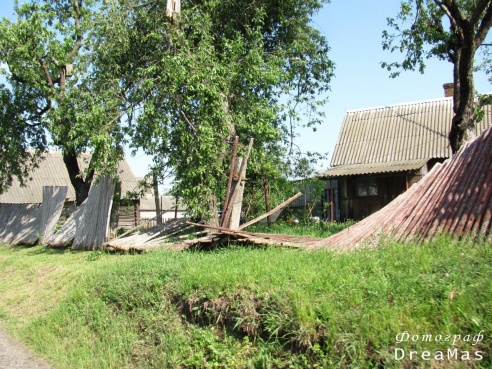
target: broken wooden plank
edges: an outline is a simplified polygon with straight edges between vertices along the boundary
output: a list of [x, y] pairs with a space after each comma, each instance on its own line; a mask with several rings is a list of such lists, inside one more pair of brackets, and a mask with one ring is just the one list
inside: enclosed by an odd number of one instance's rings
[[68, 186], [43, 186], [43, 200], [39, 232], [40, 234], [40, 242], [44, 242], [44, 238], [48, 238], [54, 234], [54, 230], [62, 212], [68, 190]]
[[180, 232], [187, 227], [186, 218], [182, 218], [167, 222], [161, 225], [157, 225], [153, 227], [141, 230], [133, 234], [126, 237], [119, 238], [113, 239], [109, 241], [104, 244], [105, 247], [114, 247], [116, 248], [129, 247], [133, 245], [143, 245], [152, 241], [162, 236], [173, 234]]
[[277, 211], [283, 208], [287, 205], [301, 196], [303, 196], [302, 195], [301, 191], [295, 195], [287, 200], [268, 212], [234, 229], [240, 230], [245, 228], [260, 221], [261, 220], [273, 214]]
[[84, 211], [86, 204], [85, 200], [72, 214], [62, 226], [60, 230], [55, 233], [44, 239], [45, 244], [51, 247], [65, 247], [74, 239], [76, 231], [77, 225], [82, 223], [84, 220]]
[[77, 225], [74, 239], [72, 249], [77, 250], [93, 250], [101, 248], [101, 246], [107, 239], [108, 235], [110, 214], [115, 185], [115, 180], [107, 175], [100, 178], [91, 186], [84, 211], [87, 215], [84, 216], [84, 221]]
[[200, 227], [212, 229], [218, 231], [217, 237], [230, 236], [234, 237], [234, 240], [240, 242], [247, 242], [249, 239], [253, 244], [273, 245], [305, 248], [315, 243], [322, 241], [322, 238], [315, 238], [308, 236], [294, 236], [282, 234], [274, 234], [256, 233], [236, 230], [204, 224], [200, 224], [189, 222], [187, 223], [189, 224]]

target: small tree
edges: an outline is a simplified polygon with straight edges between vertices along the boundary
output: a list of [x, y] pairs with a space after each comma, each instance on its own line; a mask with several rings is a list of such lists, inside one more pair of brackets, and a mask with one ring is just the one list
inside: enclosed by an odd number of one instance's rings
[[393, 72], [390, 76], [395, 77], [403, 70], [419, 70], [422, 74], [425, 69], [425, 59], [435, 57], [453, 63], [454, 95], [454, 115], [451, 129], [449, 133], [449, 140], [453, 153], [457, 152], [464, 142], [476, 136], [475, 125], [477, 120], [476, 109], [476, 95], [473, 76], [475, 55], [478, 49], [484, 41], [492, 25], [492, 2], [488, 0], [471, 1], [467, 0], [410, 0], [402, 2], [400, 11], [396, 18], [388, 18], [388, 24], [396, 33], [383, 32], [383, 49], [405, 53], [404, 62], [382, 63], [382, 66]]
[[[3, 19], [0, 23], [0, 55], [1, 71], [8, 84], [0, 86], [0, 120], [2, 125], [0, 131], [0, 192], [12, 184], [12, 178], [16, 177], [23, 183], [30, 170], [49, 147], [62, 149], [63, 159], [76, 194], [76, 204], [81, 204], [87, 196], [95, 173], [116, 172], [116, 164], [123, 154], [121, 143], [123, 138], [119, 124], [121, 113], [118, 81], [100, 77], [106, 69], [94, 65], [96, 44], [91, 43], [89, 36], [97, 3], [93, 0], [52, 0], [38, 1], [32, 0], [20, 5], [15, 2], [16, 20]], [[79, 165], [78, 155], [89, 150], [93, 154], [86, 167]]]

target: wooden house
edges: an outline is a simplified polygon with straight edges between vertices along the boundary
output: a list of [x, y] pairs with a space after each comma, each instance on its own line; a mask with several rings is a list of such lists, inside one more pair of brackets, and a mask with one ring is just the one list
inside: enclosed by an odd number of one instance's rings
[[[452, 155], [448, 137], [453, 116], [453, 97], [449, 97], [366, 109], [347, 111], [344, 120], [331, 162], [331, 168], [318, 175], [326, 181], [324, 200], [325, 206], [324, 218], [331, 220], [345, 220], [349, 219], [360, 220], [382, 208], [418, 181], [438, 162], [442, 162]], [[477, 124], [477, 135], [492, 125], [492, 106], [486, 106], [483, 120]]]

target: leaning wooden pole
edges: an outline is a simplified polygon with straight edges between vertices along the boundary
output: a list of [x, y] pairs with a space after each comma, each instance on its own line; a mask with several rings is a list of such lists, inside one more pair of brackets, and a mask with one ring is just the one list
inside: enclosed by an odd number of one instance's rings
[[234, 229], [236, 230], [240, 230], [249, 226], [273, 214], [301, 196], [302, 195], [301, 191], [294, 196], [284, 202], [268, 212]]
[[235, 135], [235, 139], [231, 160], [229, 178], [228, 180], [225, 198], [220, 225], [223, 228], [224, 224], [225, 215], [228, 205], [232, 181], [234, 173], [234, 169], [237, 152], [238, 143], [239, 137]]
[[222, 215], [224, 216], [223, 226], [226, 227], [230, 226], [229, 223], [231, 219], [231, 215], [233, 211], [235, 201], [239, 191], [240, 185], [242, 178], [242, 173], [245, 172], [246, 167], [250, 154], [254, 140], [255, 139], [251, 138], [249, 144], [246, 154], [242, 162], [239, 170], [238, 181], [237, 185], [236, 185], [229, 202], [228, 201], [226, 213]]

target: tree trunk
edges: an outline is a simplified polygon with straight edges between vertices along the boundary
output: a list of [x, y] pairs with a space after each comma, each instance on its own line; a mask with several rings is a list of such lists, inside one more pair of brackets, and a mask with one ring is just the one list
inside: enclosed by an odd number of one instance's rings
[[454, 74], [454, 95], [453, 99], [454, 105], [453, 109], [455, 114], [453, 118], [450, 132], [448, 137], [453, 154], [457, 152], [464, 143], [476, 137], [475, 122], [475, 93], [473, 75], [473, 62], [476, 49], [473, 30], [463, 29], [463, 40], [460, 47], [455, 51]]
[[[270, 212], [270, 190], [268, 184], [268, 182], [266, 178], [264, 178], [263, 181], [264, 192], [265, 200], [266, 213]], [[267, 218], [267, 224], [270, 225], [271, 223], [271, 218], [269, 215]]]
[[[235, 127], [230, 110], [230, 106], [228, 98], [225, 94], [221, 94], [223, 101], [222, 108], [225, 113], [225, 115], [222, 123], [228, 128], [228, 134], [226, 138], [226, 142], [233, 143], [235, 139], [236, 131]], [[210, 219], [207, 219], [207, 223], [215, 226], [219, 226], [218, 205], [218, 200], [216, 194], [210, 194], [206, 196], [206, 207], [207, 211], [211, 217]], [[227, 156], [228, 150], [226, 152], [218, 153], [218, 161], [224, 161]]]
[[153, 182], [154, 198], [156, 210], [156, 224], [158, 225], [162, 224], [162, 217], [160, 205], [160, 199], [158, 187], [158, 182], [157, 175], [154, 171], [153, 176]]
[[218, 207], [216, 194], [210, 194], [206, 196], [207, 202], [207, 209], [211, 217], [207, 220], [207, 224], [209, 224], [215, 226], [219, 226]]
[[87, 174], [86, 179], [82, 178], [82, 173], [79, 166], [76, 153], [74, 149], [67, 149], [63, 151], [63, 160], [67, 169], [71, 183], [74, 187], [76, 198], [76, 206], [80, 206], [88, 196], [94, 174], [93, 170], [89, 170]]

